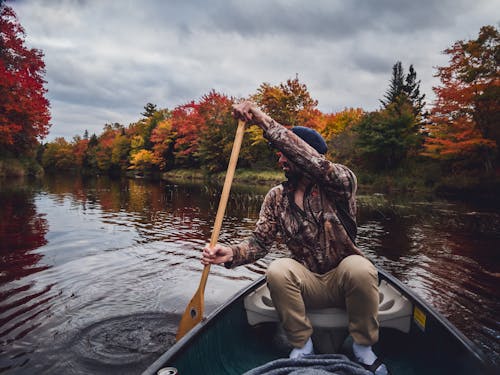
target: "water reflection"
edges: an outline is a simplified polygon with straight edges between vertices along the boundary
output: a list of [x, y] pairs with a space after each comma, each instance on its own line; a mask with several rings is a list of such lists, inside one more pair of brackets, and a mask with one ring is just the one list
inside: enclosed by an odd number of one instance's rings
[[[209, 240], [221, 190], [220, 186], [96, 178], [88, 179], [49, 176], [41, 183], [0, 185], [0, 369], [12, 373], [136, 373], [149, 364], [171, 344], [180, 316], [198, 284], [202, 268], [198, 252]], [[388, 200], [385, 196], [371, 195], [359, 199], [359, 245], [375, 263], [384, 267], [432, 304], [497, 361], [499, 328], [495, 312], [500, 311], [498, 284], [500, 262], [498, 256], [500, 219], [498, 213], [437, 201]], [[270, 186], [233, 186], [220, 238], [222, 242], [231, 243], [249, 234], [253, 228], [264, 196]], [[233, 270], [217, 267], [212, 268], [206, 291], [206, 311], [210, 311], [238, 290], [262, 274], [271, 260], [286, 254], [286, 249], [278, 246], [272, 253], [255, 264]]]
[[0, 243], [0, 253], [2, 257], [2, 261], [0, 264], [0, 283], [6, 283], [42, 270], [36, 266], [43, 255], [32, 251], [48, 243], [45, 236], [48, 230], [48, 225], [47, 221], [42, 214], [37, 213], [35, 204], [33, 191], [26, 189], [24, 190], [14, 190], [7, 196], [0, 193], [0, 237], [2, 240]]
[[34, 192], [30, 189], [12, 190], [10, 184], [1, 189], [9, 191], [8, 195], [0, 192], [0, 334], [0, 342], [11, 342], [15, 340], [21, 340], [39, 325], [36, 321], [36, 317], [45, 313], [51, 304], [54, 296], [51, 292], [53, 285], [36, 286], [29, 277], [50, 267], [40, 263], [44, 255], [35, 250], [47, 243], [46, 236], [48, 229], [48, 223], [43, 214], [38, 213], [34, 199]]
[[375, 207], [365, 202], [360, 211], [360, 247], [377, 263], [408, 285], [446, 317], [467, 336], [478, 344], [495, 363], [499, 362], [499, 338], [500, 326], [497, 314], [500, 309], [500, 292], [498, 288], [500, 273], [500, 257], [497, 250], [500, 243], [500, 227], [499, 214], [495, 212], [477, 212], [465, 206], [451, 205], [446, 202], [432, 202], [425, 205], [420, 203], [392, 204]]

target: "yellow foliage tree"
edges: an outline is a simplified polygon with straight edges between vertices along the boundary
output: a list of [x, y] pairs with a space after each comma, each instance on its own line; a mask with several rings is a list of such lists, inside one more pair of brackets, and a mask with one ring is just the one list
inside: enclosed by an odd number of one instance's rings
[[148, 150], [142, 149], [132, 155], [130, 163], [129, 169], [142, 172], [152, 169], [151, 168], [154, 163], [154, 153]]

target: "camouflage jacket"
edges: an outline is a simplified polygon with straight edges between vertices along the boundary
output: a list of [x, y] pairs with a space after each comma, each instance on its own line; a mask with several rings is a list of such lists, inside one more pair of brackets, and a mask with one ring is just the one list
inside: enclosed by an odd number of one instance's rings
[[233, 267], [252, 262], [266, 255], [276, 240], [280, 239], [288, 248], [293, 259], [297, 260], [313, 272], [323, 274], [336, 267], [342, 259], [353, 254], [363, 255], [354, 243], [356, 228], [356, 194], [357, 182], [354, 173], [343, 165], [332, 163], [292, 132], [271, 120], [264, 132], [264, 136], [291, 161], [301, 169], [312, 182], [305, 191], [303, 205], [304, 209], [299, 208], [294, 201], [294, 187], [290, 182], [286, 182], [271, 189], [265, 197], [255, 229], [250, 237], [238, 244], [231, 246], [234, 254], [233, 262], [225, 266]]

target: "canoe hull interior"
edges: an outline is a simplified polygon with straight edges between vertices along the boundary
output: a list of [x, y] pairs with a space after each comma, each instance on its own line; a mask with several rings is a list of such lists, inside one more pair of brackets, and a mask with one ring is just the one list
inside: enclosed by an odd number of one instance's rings
[[[291, 349], [278, 323], [274, 322], [262, 323], [252, 327], [248, 324], [243, 299], [265, 281], [261, 279], [237, 295], [233, 299], [213, 313], [184, 337], [145, 371], [144, 375], [156, 374], [163, 367], [175, 367], [179, 374], [240, 374], [273, 360], [286, 357]], [[379, 277], [386, 280], [396, 287], [411, 300], [416, 309], [412, 318], [409, 332], [405, 333], [393, 328], [381, 327], [379, 341], [374, 347], [376, 354], [381, 355], [393, 374], [484, 374], [489, 372], [485, 359], [473, 344], [452, 326], [449, 322], [423, 303], [420, 299], [407, 291], [403, 285], [386, 273], [382, 272]], [[351, 338], [347, 338], [341, 342], [340, 352], [350, 356]], [[336, 335], [340, 334], [337, 328]]]

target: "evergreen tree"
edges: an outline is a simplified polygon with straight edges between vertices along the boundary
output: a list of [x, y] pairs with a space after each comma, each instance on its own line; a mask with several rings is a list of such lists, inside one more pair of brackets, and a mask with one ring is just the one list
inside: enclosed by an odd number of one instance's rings
[[409, 156], [416, 154], [422, 143], [422, 136], [419, 130], [419, 124], [416, 117], [413, 112], [413, 108], [409, 102], [397, 103], [391, 103], [385, 108], [379, 111], [369, 113], [364, 116], [354, 129], [357, 135], [356, 141], [357, 145], [356, 150], [361, 154], [363, 159], [370, 167], [390, 169], [397, 167], [401, 162]]
[[89, 143], [89, 147], [94, 147], [98, 145], [98, 139], [96, 134], [94, 132], [90, 138]]
[[414, 114], [417, 116], [423, 114], [423, 110], [425, 105], [425, 94], [420, 94], [420, 85], [421, 81], [416, 79], [417, 74], [412, 65], [410, 65], [408, 75], [406, 76], [405, 83], [403, 91], [407, 96], [414, 109]]
[[404, 75], [401, 61], [397, 61], [394, 65], [392, 69], [392, 76], [390, 81], [390, 85], [388, 90], [384, 96], [385, 100], [379, 100], [385, 108], [391, 103], [396, 102], [399, 97], [404, 93]]
[[397, 108], [407, 102], [413, 107], [413, 112], [415, 116], [425, 117], [423, 110], [426, 103], [424, 102], [425, 94], [420, 94], [420, 85], [421, 81], [417, 79], [417, 74], [412, 64], [410, 65], [408, 74], [405, 76], [402, 64], [399, 60], [393, 67], [392, 71], [392, 75], [389, 88], [384, 97], [385, 99], [380, 100], [385, 109], [392, 104], [396, 104]]
[[142, 113], [140, 114], [147, 118], [149, 118], [153, 116], [158, 110], [156, 105], [149, 102], [144, 106], [144, 110], [146, 110]]

